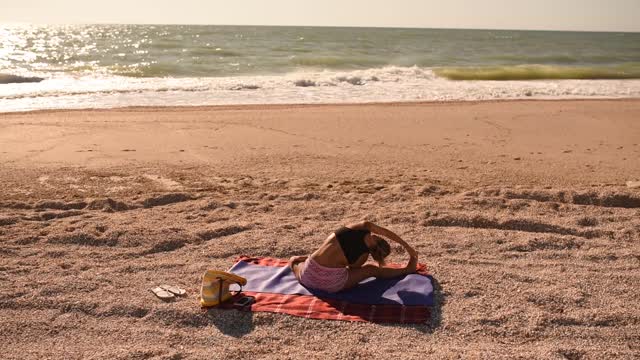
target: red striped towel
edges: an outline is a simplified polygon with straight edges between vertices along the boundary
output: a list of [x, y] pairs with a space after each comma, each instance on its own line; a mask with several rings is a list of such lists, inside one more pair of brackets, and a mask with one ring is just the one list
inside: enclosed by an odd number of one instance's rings
[[[235, 296], [236, 300], [244, 295], [252, 296], [256, 299], [255, 303], [242, 309], [246, 311], [280, 313], [315, 319], [374, 322], [379, 323], [424, 323], [430, 320], [430, 308], [426, 306], [409, 306], [394, 304], [383, 304], [375, 305], [350, 303], [342, 300], [324, 299], [308, 295], [296, 295], [250, 292], [243, 292]], [[264, 266], [288, 266], [288, 260], [269, 258], [254, 258], [243, 256], [236, 261], [243, 261]], [[427, 275], [425, 264], [420, 264], [418, 270], [420, 274]], [[224, 308], [234, 308], [232, 300], [220, 306]]]

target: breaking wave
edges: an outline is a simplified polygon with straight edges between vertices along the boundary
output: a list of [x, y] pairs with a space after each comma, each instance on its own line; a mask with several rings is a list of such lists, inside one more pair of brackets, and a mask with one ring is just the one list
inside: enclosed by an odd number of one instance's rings
[[630, 63], [626, 65], [602, 67], [589, 67], [583, 66], [579, 67], [567, 66], [537, 65], [500, 66], [484, 67], [446, 67], [435, 69], [434, 72], [439, 76], [452, 80], [496, 80], [500, 81], [511, 80], [569, 80], [574, 79], [578, 80], [625, 79], [640, 79], [640, 63]]
[[308, 67], [314, 67], [334, 69], [364, 68], [389, 65], [388, 61], [382, 58], [366, 57], [334, 56], [303, 56], [297, 57], [298, 56], [291, 58], [290, 62], [296, 65]]
[[[345, 103], [413, 101], [451, 101], [537, 98], [547, 99], [572, 98], [601, 98], [640, 97], [640, 80], [550, 80], [528, 81], [454, 81], [436, 74], [447, 69], [387, 66], [387, 67], [345, 71], [323, 70], [307, 70], [275, 75], [173, 78], [167, 77], [130, 77], [109, 75], [80, 77], [60, 76], [48, 77], [46, 82], [0, 87], [0, 111], [19, 111], [55, 108], [108, 108], [128, 106], [275, 104], [314, 103]], [[510, 79], [521, 79], [523, 75], [509, 73]], [[502, 78], [499, 71], [491, 75], [491, 79]], [[524, 73], [533, 71], [522, 66]], [[537, 65], [535, 71], [541, 71]]]

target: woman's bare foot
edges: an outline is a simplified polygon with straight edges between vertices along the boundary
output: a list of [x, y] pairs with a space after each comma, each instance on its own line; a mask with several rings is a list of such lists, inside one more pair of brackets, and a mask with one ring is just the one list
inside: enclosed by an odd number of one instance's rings
[[294, 256], [289, 259], [289, 266], [292, 270], [296, 270], [294, 268], [297, 264], [306, 260], [308, 256]]

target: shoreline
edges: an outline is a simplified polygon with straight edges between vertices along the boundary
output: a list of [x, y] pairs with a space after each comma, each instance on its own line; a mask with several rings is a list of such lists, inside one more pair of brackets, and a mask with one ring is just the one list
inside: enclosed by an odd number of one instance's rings
[[95, 108], [45, 109], [5, 112], [0, 111], [0, 116], [6, 115], [33, 114], [41, 114], [67, 112], [98, 112], [121, 111], [145, 111], [154, 112], [159, 111], [200, 110], [238, 110], [281, 109], [315, 107], [340, 107], [363, 106], [403, 106], [426, 105], [459, 105], [489, 103], [537, 102], [577, 102], [640, 101], [640, 97], [608, 97], [582, 98], [556, 98], [552, 99], [531, 97], [533, 98], [499, 99], [475, 100], [456, 100], [410, 101], [392, 101], [386, 102], [378, 101], [374, 102], [332, 103], [284, 103], [262, 104], [233, 104], [211, 105], [178, 105], [156, 106], [128, 106], [108, 108]]

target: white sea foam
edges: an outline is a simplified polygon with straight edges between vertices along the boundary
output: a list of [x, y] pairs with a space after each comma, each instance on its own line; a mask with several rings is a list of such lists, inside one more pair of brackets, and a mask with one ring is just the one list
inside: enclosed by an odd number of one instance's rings
[[381, 68], [352, 71], [314, 71], [296, 72], [280, 75], [192, 78], [138, 78], [97, 75], [83, 77], [59, 76], [35, 83], [0, 84], [0, 111], [4, 112], [42, 109], [91, 108], [108, 108], [130, 106], [204, 105], [310, 103], [350, 103], [416, 101], [448, 101], [535, 98], [607, 98], [640, 97], [640, 80], [547, 80], [525, 81], [453, 81], [436, 76], [430, 68], [393, 66]]

